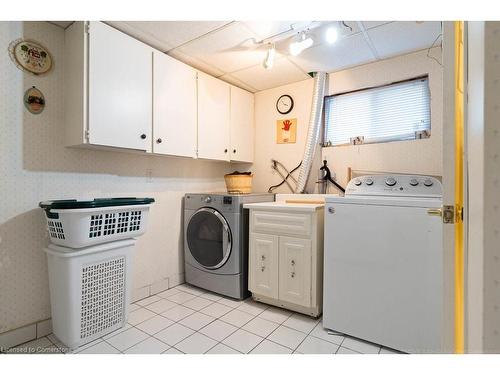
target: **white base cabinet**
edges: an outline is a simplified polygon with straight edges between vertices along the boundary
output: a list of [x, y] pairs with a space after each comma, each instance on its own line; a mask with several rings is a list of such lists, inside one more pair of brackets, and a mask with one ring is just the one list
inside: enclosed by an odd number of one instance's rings
[[314, 316], [320, 315], [322, 310], [323, 250], [323, 205], [304, 205], [284, 204], [277, 202], [248, 204], [243, 207], [250, 209], [249, 262], [249, 288], [255, 300]]

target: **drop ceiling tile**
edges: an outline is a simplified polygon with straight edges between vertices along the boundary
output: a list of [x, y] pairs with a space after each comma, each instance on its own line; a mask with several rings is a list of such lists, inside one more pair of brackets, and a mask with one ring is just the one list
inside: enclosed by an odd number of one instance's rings
[[345, 25], [344, 26], [341, 22], [341, 35], [345, 37], [354, 34], [361, 32], [361, 30], [359, 26], [358, 21], [344, 21]]
[[257, 89], [253, 87], [246, 84], [230, 74], [226, 74], [219, 77], [220, 79], [225, 81], [233, 85], [254, 93], [258, 90]]
[[390, 23], [395, 21], [362, 21], [363, 25], [367, 30], [372, 28], [382, 26], [382, 25]]
[[177, 49], [175, 49], [168, 52], [168, 55], [189, 65], [201, 71], [213, 76], [218, 77], [226, 73], [216, 67], [206, 63], [192, 56], [183, 53]]
[[256, 88], [259, 91], [307, 79], [310, 77], [293, 64], [286, 58], [283, 57], [276, 60], [272, 69], [266, 70], [261, 63], [252, 67], [235, 72], [230, 74], [246, 84]]
[[152, 46], [161, 50], [166, 51], [179, 46], [187, 42], [219, 28], [231, 21], [110, 21], [109, 24], [126, 33]]
[[365, 39], [361, 33], [344, 38], [340, 38], [335, 44], [322, 44], [314, 46], [304, 51], [299, 55], [295, 57], [290, 56], [289, 58], [302, 69], [307, 72], [320, 71], [330, 72], [344, 69], [349, 67], [374, 61], [375, 59]]
[[430, 47], [435, 39], [441, 32], [441, 22], [432, 21], [419, 23], [412, 21], [398, 21], [368, 30], [368, 34], [376, 50], [381, 58], [386, 58], [397, 55], [404, 54], [414, 51], [425, 49]]
[[294, 29], [303, 27], [307, 27], [312, 21], [253, 21], [247, 21], [243, 23], [252, 31], [256, 34], [262, 39], [265, 39], [287, 31], [291, 31], [292, 25]]
[[65, 29], [71, 25], [74, 21], [47, 21], [50, 23], [58, 26], [64, 29]]
[[263, 61], [267, 52], [267, 47], [264, 45], [257, 45], [255, 42], [261, 38], [241, 23], [237, 22], [229, 25], [217, 31], [195, 40], [188, 43], [175, 50], [215, 67], [222, 71], [228, 73], [255, 65]]

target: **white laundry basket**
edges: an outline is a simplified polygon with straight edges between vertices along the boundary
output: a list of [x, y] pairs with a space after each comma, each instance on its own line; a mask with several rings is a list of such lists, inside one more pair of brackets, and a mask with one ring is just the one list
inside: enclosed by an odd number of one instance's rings
[[76, 250], [50, 244], [45, 250], [48, 261], [49, 281], [53, 332], [60, 341], [72, 349], [105, 335], [124, 326], [127, 320], [130, 301], [130, 294], [132, 263], [132, 255], [135, 243], [134, 239], [127, 239]]
[[146, 228], [150, 204], [155, 200], [151, 198], [102, 198], [88, 201], [66, 200], [60, 200], [40, 202], [39, 206], [45, 210], [49, 236], [52, 243], [72, 248], [79, 248], [117, 240], [140, 236], [144, 233]]

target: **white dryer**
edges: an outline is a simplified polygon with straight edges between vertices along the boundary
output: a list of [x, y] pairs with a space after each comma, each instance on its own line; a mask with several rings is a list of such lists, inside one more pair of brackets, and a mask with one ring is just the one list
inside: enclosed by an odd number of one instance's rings
[[438, 212], [442, 205], [442, 186], [439, 180], [431, 177], [406, 175], [372, 175], [354, 179], [349, 182], [344, 197], [330, 197], [326, 199], [325, 216], [324, 287], [323, 327], [401, 351], [411, 353], [439, 353], [443, 351], [443, 265], [442, 220]]

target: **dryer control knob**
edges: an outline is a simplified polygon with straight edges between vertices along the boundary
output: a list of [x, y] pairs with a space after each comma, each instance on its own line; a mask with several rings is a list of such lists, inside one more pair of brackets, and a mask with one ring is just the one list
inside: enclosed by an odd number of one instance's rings
[[365, 184], [369, 186], [373, 185], [374, 181], [372, 180], [374, 179], [368, 178], [365, 180]]
[[388, 177], [385, 181], [386, 185], [390, 186], [394, 186], [396, 183], [396, 179], [392, 177]]
[[204, 199], [205, 203], [211, 203], [212, 202], [212, 198], [209, 196], [208, 196]]
[[424, 180], [424, 185], [427, 187], [429, 187], [433, 185], [433, 181], [431, 179], [428, 179]]
[[354, 183], [356, 186], [360, 186], [362, 184], [361, 180], [357, 179], [354, 181]]
[[411, 186], [417, 186], [419, 183], [417, 179], [414, 178], [410, 180], [409, 183]]

